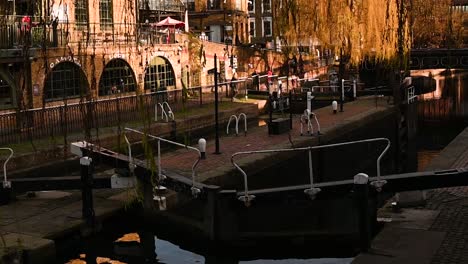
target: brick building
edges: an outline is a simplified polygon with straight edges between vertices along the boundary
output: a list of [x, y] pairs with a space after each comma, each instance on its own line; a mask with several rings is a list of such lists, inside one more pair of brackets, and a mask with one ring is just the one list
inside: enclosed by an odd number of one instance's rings
[[[156, 28], [147, 18], [155, 15], [147, 10], [143, 11], [137, 1], [127, 0], [60, 0], [27, 1], [18, 0], [0, 2], [0, 100], [0, 109], [25, 109], [62, 104], [64, 100], [71, 102], [80, 100], [84, 98], [103, 99], [117, 95], [128, 95], [164, 89], [172, 89], [181, 88], [189, 69], [189, 40], [183, 29], [172, 27]], [[137, 16], [145, 17], [145, 21], [141, 24]], [[174, 14], [166, 10], [163, 16]]]
[[192, 31], [201, 35], [213, 42], [237, 45], [244, 43], [249, 43], [249, 28], [248, 19], [249, 15], [247, 9], [247, 0], [187, 0], [187, 6], [189, 11], [190, 25]]

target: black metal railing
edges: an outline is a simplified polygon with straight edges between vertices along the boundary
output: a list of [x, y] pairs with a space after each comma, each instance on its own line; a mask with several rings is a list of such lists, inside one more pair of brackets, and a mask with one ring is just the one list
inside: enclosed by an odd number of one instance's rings
[[21, 48], [26, 46], [34, 48], [45, 47], [62, 47], [71, 44], [91, 45], [95, 46], [125, 44], [172, 44], [176, 43], [175, 37], [176, 29], [168, 29], [165, 31], [156, 27], [152, 24], [144, 23], [114, 23], [110, 25], [103, 25], [99, 23], [62, 23], [64, 22], [53, 23], [50, 21], [44, 21], [37, 18], [31, 18], [32, 22], [24, 24], [19, 17], [16, 19], [11, 19], [0, 23], [0, 49]]
[[[158, 91], [141, 95], [124, 95], [118, 94], [110, 98], [72, 103], [56, 106], [25, 110], [19, 110], [12, 112], [0, 114], [0, 145], [20, 143], [43, 138], [59, 137], [73, 133], [81, 133], [87, 129], [102, 128], [135, 123], [136, 125], [145, 121], [154, 120], [157, 103], [167, 102], [175, 113], [187, 109], [199, 107], [214, 102], [215, 92], [214, 86], [198, 86], [183, 90]], [[218, 96], [220, 101], [231, 101], [234, 94], [230, 85], [226, 83], [218, 86]]]

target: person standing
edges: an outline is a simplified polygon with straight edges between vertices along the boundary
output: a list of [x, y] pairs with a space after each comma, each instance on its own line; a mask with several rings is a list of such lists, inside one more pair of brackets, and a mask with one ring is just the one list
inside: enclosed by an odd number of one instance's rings
[[278, 97], [280, 97], [282, 92], [282, 81], [280, 80], [278, 80]]
[[22, 17], [21, 22], [21, 35], [24, 45], [29, 45], [30, 36], [31, 24], [31, 20], [30, 16], [26, 15]]
[[257, 72], [255, 71], [252, 73], [252, 77], [254, 89], [256, 89], [258, 92], [259, 88], [259, 77]]
[[233, 72], [231, 82], [230, 84], [232, 92], [232, 96], [234, 97], [236, 95], [237, 91], [237, 83], [236, 85], [237, 78], [237, 74], [235, 70], [233, 70]]

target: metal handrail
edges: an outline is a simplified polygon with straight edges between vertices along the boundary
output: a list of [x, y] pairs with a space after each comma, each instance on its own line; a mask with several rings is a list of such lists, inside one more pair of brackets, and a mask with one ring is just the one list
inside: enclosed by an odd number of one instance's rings
[[310, 133], [313, 134], [314, 132], [313, 127], [310, 116], [312, 115], [314, 118], [317, 125], [317, 134], [320, 134], [320, 126], [319, 122], [315, 113], [310, 111], [311, 110], [307, 109], [303, 111], [305, 112], [304, 113], [300, 118], [301, 127], [300, 130], [300, 134], [302, 137], [303, 133], [303, 124], [306, 123], [307, 123], [307, 130], [310, 135]]
[[164, 108], [164, 106], [167, 106], [168, 111], [167, 113], [167, 117], [172, 118], [172, 120], [175, 120], [175, 117], [173, 112], [168, 102], [166, 101], [162, 103]]
[[230, 124], [233, 118], [236, 122], [235, 126], [236, 136], [238, 135], [238, 128], [239, 122], [241, 119], [241, 117], [244, 117], [244, 125], [245, 123], [244, 131], [244, 135], [248, 134], [247, 133], [247, 117], [245, 113], [240, 113], [238, 118], [236, 115], [231, 115], [228, 122], [226, 129], [226, 134], [229, 135], [229, 130]]
[[377, 182], [373, 185], [377, 188], [381, 188], [387, 181], [381, 180], [380, 169], [380, 162], [383, 157], [390, 147], [391, 141], [387, 138], [374, 138], [370, 139], [361, 140], [339, 143], [317, 146], [297, 148], [287, 149], [260, 150], [254, 151], [247, 151], [234, 153], [231, 157], [231, 162], [236, 169], [240, 171], [243, 177], [244, 181], [244, 195], [238, 197], [238, 199], [246, 203], [246, 205], [249, 205], [251, 201], [256, 197], [250, 194], [249, 195], [247, 174], [234, 160], [235, 157], [240, 155], [255, 154], [277, 153], [284, 152], [288, 152], [307, 151], [309, 156], [309, 165], [310, 189], [306, 189], [304, 192], [312, 196], [316, 196], [314, 195], [321, 190], [315, 188], [313, 180], [313, 173], [312, 164], [311, 151], [315, 149], [319, 149], [350, 145], [352, 144], [367, 143], [369, 142], [384, 141], [388, 143], [377, 159]]
[[168, 116], [166, 112], [162, 103], [157, 103], [155, 106], [155, 121], [158, 121], [157, 117], [158, 113], [157, 109], [158, 105], [161, 109], [161, 118], [163, 121], [165, 116], [166, 118], [166, 122], [168, 122]]
[[160, 141], [164, 142], [177, 146], [196, 151], [198, 154], [198, 159], [193, 163], [192, 168], [192, 188], [191, 188], [193, 196], [197, 197], [201, 190], [195, 186], [196, 184], [196, 167], [200, 161], [201, 159], [201, 153], [199, 149], [186, 145], [176, 142], [159, 137], [149, 134], [133, 129], [129, 128], [125, 128], [124, 130], [147, 136], [151, 138], [159, 140], [158, 141], [158, 179], [160, 180], [164, 178], [162, 174], [161, 162], [161, 158]]
[[[311, 92], [315, 92], [315, 89], [319, 89], [320, 91], [318, 92], [324, 92], [324, 89], [332, 90], [332, 92], [336, 92], [336, 90], [341, 86], [335, 85], [330, 85], [328, 86], [312, 86], [310, 89]], [[309, 90], [309, 88], [305, 88], [303, 86], [302, 90], [304, 90], [302, 91]]]
[[[161, 107], [161, 119], [165, 120], [164, 119], [165, 116], [166, 118], [166, 122], [169, 122], [169, 118], [172, 118], [172, 120], [175, 120], [174, 113], [173, 111], [172, 113], [172, 109], [168, 102], [161, 102], [163, 103], [159, 103], [154, 106], [154, 121], [158, 121], [158, 106]], [[167, 111], [166, 113], [166, 109], [163, 107], [165, 106], [167, 107]]]
[[407, 97], [408, 97], [407, 102], [409, 104], [414, 102], [414, 99], [418, 97], [419, 96], [415, 94], [415, 87], [413, 86], [411, 86], [407, 88], [408, 92]]
[[[241, 113], [240, 115], [239, 113], [238, 121], [240, 121], [242, 116], [244, 117], [244, 135], [248, 134], [247, 133], [247, 117], [245, 113]], [[238, 122], [236, 122], [236, 132], [238, 129]]]
[[133, 176], [134, 171], [135, 167], [133, 160], [132, 154], [131, 145], [126, 135], [124, 135], [124, 138], [126, 142], [128, 147], [129, 159], [129, 168], [131, 176]]
[[[236, 125], [238, 122], [238, 117], [235, 115], [231, 115], [227, 124], [226, 131], [227, 136], [229, 134], [229, 130], [230, 124], [233, 118], [234, 119], [236, 120]], [[236, 130], [236, 135], [238, 135], [238, 129], [237, 124], [235, 128]]]
[[8, 181], [7, 177], [7, 173], [6, 166], [8, 162], [11, 158], [13, 156], [14, 152], [11, 148], [0, 148], [0, 150], [6, 150], [10, 151], [10, 155], [8, 157], [5, 161], [3, 165], [3, 171], [4, 175], [3, 188], [11, 188], [11, 182]]

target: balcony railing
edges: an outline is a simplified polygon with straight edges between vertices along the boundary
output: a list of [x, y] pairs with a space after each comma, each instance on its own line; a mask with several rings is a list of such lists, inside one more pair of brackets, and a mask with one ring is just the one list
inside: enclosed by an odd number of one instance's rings
[[38, 48], [45, 47], [50, 48], [76, 44], [96, 46], [105, 45], [129, 45], [138, 43], [145, 44], [171, 44], [175, 43], [175, 32], [153, 27], [147, 24], [119, 24], [115, 23], [104, 27], [98, 23], [93, 24], [60, 23], [55, 24], [49, 23], [32, 22], [29, 26], [16, 20], [0, 24], [0, 49], [4, 49], [21, 48], [26, 46], [34, 48]]

